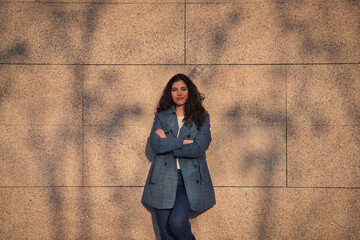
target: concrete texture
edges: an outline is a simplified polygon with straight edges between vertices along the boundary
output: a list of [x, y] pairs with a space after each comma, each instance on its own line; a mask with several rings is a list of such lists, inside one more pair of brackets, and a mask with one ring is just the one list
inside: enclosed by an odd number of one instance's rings
[[78, 186], [82, 184], [82, 129], [76, 126], [0, 126], [0, 160], [0, 186]]
[[[84, 3], [103, 4], [108, 3], [113, 4], [111, 3], [130, 4], [149, 4], [160, 3], [164, 4], [173, 3], [184, 3], [184, 0], [75, 0], [77, 1], [71, 0], [63, 0], [59, 1], [55, 0], [36, 0], [36, 2], [45, 3], [60, 3], [58, 2], [65, 3]], [[14, 2], [14, 0], [0, 0], [0, 2]], [[34, 0], [19, 0], [22, 2], [34, 2]]]
[[280, 66], [217, 66], [208, 66], [204, 65], [195, 67], [190, 74], [196, 81], [200, 83], [199, 87], [206, 96], [204, 103], [210, 113], [211, 123], [213, 124], [237, 126], [238, 125], [286, 125], [286, 67]]
[[220, 66], [198, 65], [180, 65], [178, 66], [88, 66], [84, 68], [86, 73], [84, 80], [84, 121], [90, 125], [151, 125], [153, 120], [156, 107], [164, 87], [169, 79], [176, 73], [183, 73], [189, 75], [205, 96], [204, 105], [211, 114], [211, 125], [244, 125], [248, 124], [263, 125], [286, 125], [286, 67], [280, 66]]
[[359, 208], [359, 189], [354, 190], [344, 189], [302, 189], [280, 188], [276, 189], [252, 188], [217, 188], [215, 193], [217, 197], [217, 203], [214, 208], [196, 218], [193, 224], [194, 232], [202, 239], [320, 239], [358, 239], [360, 235], [360, 230], [357, 220], [360, 213]]
[[279, 37], [283, 43], [283, 48], [281, 49], [283, 62], [290, 62], [294, 63], [301, 62], [325, 62], [348, 63], [360, 61], [359, 40], [360, 34], [358, 21], [354, 20], [359, 18], [360, 1], [290, 1], [288, 2], [276, 4], [276, 11], [281, 30], [281, 34]]
[[177, 72], [181, 72], [185, 69], [189, 69], [189, 67], [178, 66], [88, 66], [86, 69], [87, 74], [84, 83], [84, 120], [86, 124], [93, 125], [105, 125], [109, 126], [126, 125], [136, 126], [143, 125], [151, 125], [154, 118], [157, 103], [164, 88], [158, 85], [165, 86], [167, 81]]
[[0, 124], [9, 125], [26, 125], [30, 124], [41, 125], [81, 125], [82, 107], [82, 85], [80, 76], [82, 71], [77, 67], [69, 66], [30, 66], [8, 65], [0, 65], [0, 93], [0, 108], [1, 112], [0, 117]]
[[318, 126], [297, 126], [298, 134], [288, 137], [288, 145], [287, 149], [288, 153], [288, 182], [289, 186], [303, 186], [312, 187], [316, 186], [329, 187], [360, 187], [360, 165], [360, 126]]
[[[360, 70], [360, 66], [358, 65], [334, 65], [308, 66], [288, 67], [288, 90], [287, 99], [289, 124], [294, 125], [360, 125]], [[293, 132], [297, 132], [295, 126]]]
[[140, 203], [146, 176], [154, 155], [147, 141], [157, 103], [167, 81], [176, 73], [186, 73], [206, 96], [204, 104], [210, 115], [213, 140], [207, 152], [208, 164], [215, 188], [217, 203], [211, 210], [192, 216], [192, 228], [198, 239], [327, 239], [360, 239], [359, 217], [360, 181], [360, 107], [359, 36], [360, 2], [341, 0], [326, 1], [220, 0], [116, 0], [10, 1], [0, 0], [0, 178], [0, 239], [159, 239], [153, 210]]
[[[229, 127], [219, 126], [214, 126], [212, 132], [213, 140], [207, 154], [208, 163], [213, 181], [216, 186], [286, 186], [286, 157], [285, 126], [233, 126]], [[231, 151], [227, 146], [231, 146]]]
[[360, 33], [357, 20], [360, 6], [359, 1], [279, 1], [241, 2], [234, 4], [188, 4], [186, 9], [187, 19], [186, 29], [187, 33], [187, 48], [186, 63], [191, 64], [197, 63], [204, 64], [272, 63], [325, 62], [348, 62], [359, 61], [360, 57], [359, 44]]
[[[216, 124], [212, 129], [213, 140], [208, 151], [208, 162], [213, 182], [217, 186], [286, 186], [285, 147], [285, 126], [233, 126], [225, 128]], [[151, 126], [138, 127], [130, 126], [94, 126], [85, 129], [85, 173], [84, 177], [86, 186], [143, 186], [151, 163], [154, 159], [154, 154], [149, 144], [146, 140], [149, 136], [149, 130]], [[229, 151], [225, 146], [232, 146], [233, 150]]]
[[273, 4], [263, 3], [246, 3], [242, 4], [224, 4], [220, 5], [212, 4], [189, 4], [186, 9], [187, 19], [186, 29], [187, 33], [187, 40], [186, 44], [187, 48], [186, 63], [191, 64], [197, 63], [204, 64], [211, 64], [215, 63], [219, 64], [244, 63], [260, 63], [279, 62], [275, 60], [280, 59], [278, 50], [282, 48], [282, 43], [276, 37], [281, 34], [281, 29], [270, 27], [276, 23], [277, 19], [272, 8]]
[[4, 2], [0, 8], [1, 21], [7, 23], [3, 25], [0, 52], [0, 61], [8, 63], [54, 63], [58, 64], [77, 63], [105, 63], [109, 64], [120, 63], [144, 64], [157, 63], [176, 64], [183, 63], [184, 45], [183, 16], [184, 6], [180, 4], [165, 5], [161, 4], [126, 5], [102, 4], [50, 3], [10, 3]]
[[360, 106], [360, 90], [359, 65], [328, 65], [314, 66], [288, 67], [288, 92], [287, 96], [288, 112], [288, 160], [289, 186], [359, 187], [360, 181], [360, 170], [359, 165], [360, 153], [359, 144]]
[[85, 129], [85, 170], [84, 177], [85, 181], [85, 185], [94, 186], [143, 186], [146, 179], [147, 173], [154, 156], [150, 146], [146, 146], [147, 142], [146, 140], [149, 136], [151, 126], [144, 127], [118, 126], [94, 126]]

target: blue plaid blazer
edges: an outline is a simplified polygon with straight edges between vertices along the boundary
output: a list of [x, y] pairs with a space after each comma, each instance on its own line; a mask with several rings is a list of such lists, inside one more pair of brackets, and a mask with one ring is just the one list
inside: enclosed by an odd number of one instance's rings
[[[174, 205], [176, 194], [178, 177], [177, 173], [176, 158], [178, 158], [181, 169], [190, 206], [193, 211], [202, 212], [212, 207], [215, 203], [215, 197], [214, 190], [206, 161], [206, 156], [205, 152], [208, 148], [211, 141], [210, 123], [209, 116], [206, 116], [206, 120], [202, 127], [198, 130], [194, 122], [191, 127], [183, 125], [177, 139], [178, 127], [177, 118], [174, 105], [170, 109], [156, 113], [154, 122], [150, 136], [150, 144], [156, 155], [154, 160], [151, 165], [147, 178], [142, 198], [142, 202], [152, 207], [160, 209], [171, 209]], [[166, 133], [166, 138], [162, 138], [154, 132], [158, 127]], [[183, 139], [191, 139], [195, 141], [190, 144], [183, 144]]]

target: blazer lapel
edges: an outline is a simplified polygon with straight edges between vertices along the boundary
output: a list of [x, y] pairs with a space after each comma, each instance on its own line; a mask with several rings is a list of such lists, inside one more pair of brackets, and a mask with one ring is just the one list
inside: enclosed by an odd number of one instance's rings
[[[166, 130], [171, 131], [175, 139], [177, 136], [178, 130], [179, 128], [175, 111], [175, 107], [174, 105], [169, 109], [167, 110], [168, 112], [166, 123], [169, 129]], [[182, 138], [186, 139], [191, 133], [197, 129], [196, 125], [193, 123], [191, 127], [188, 127], [184, 125], [181, 127], [180, 132], [178, 138]]]
[[175, 138], [176, 138], [177, 134], [179, 128], [178, 127], [176, 114], [173, 114], [169, 115], [169, 116], [167, 120], [167, 125]]
[[183, 139], [189, 138], [186, 136], [190, 135], [191, 132], [195, 131], [197, 127], [196, 126], [193, 122], [192, 125], [190, 128], [187, 126], [183, 125], [181, 129], [180, 128], [179, 138], [185, 138]]

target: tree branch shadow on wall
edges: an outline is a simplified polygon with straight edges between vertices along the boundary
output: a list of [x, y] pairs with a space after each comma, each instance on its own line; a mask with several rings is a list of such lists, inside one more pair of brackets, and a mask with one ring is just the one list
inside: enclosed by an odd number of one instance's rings
[[[331, 42], [328, 43], [328, 49], [319, 48], [319, 43], [313, 40], [310, 33], [311, 29], [308, 29], [304, 32], [311, 37], [301, 37], [303, 40], [303, 46], [305, 54], [314, 54], [323, 51], [327, 51], [327, 56], [336, 58], [338, 55], [340, 50], [338, 45]], [[53, 205], [52, 215], [53, 213], [54, 229], [60, 223], [60, 230], [62, 225], [60, 218], [63, 210], [63, 204], [62, 199], [64, 198], [59, 192], [57, 188], [52, 187], [49, 192], [49, 197], [52, 207]], [[24, 58], [28, 57], [28, 47], [26, 43], [23, 42], [19, 43], [14, 43], [12, 47], [0, 54], [0, 61], [10, 61], [19, 57]], [[79, 82], [74, 84], [74, 106], [76, 107], [84, 96], [79, 84], [80, 82], [81, 85], [86, 77], [86, 73], [80, 75], [74, 70], [75, 78], [79, 80]], [[88, 193], [81, 193], [81, 201], [79, 204], [84, 206], [84, 209], [89, 209], [83, 212], [82, 218], [91, 213]], [[219, 45], [223, 46], [226, 41], [226, 34], [221, 30], [217, 30], [214, 36], [214, 42]], [[48, 170], [44, 170], [45, 174], [49, 174], [50, 182], [51, 186], [55, 186], [57, 181], [53, 172], [59, 171], [53, 168], [55, 167], [50, 165]], [[276, 116], [267, 116], [268, 112], [264, 114], [261, 109], [257, 109], [253, 114], [261, 117], [262, 121], [267, 122], [272, 119], [276, 119]], [[300, 29], [304, 28], [297, 23], [290, 20], [285, 26], [288, 32], [298, 32], [298, 30], [290, 30], [295, 28]], [[259, 239], [264, 236], [266, 236], [267, 229], [265, 223], [268, 216], [264, 215], [264, 223], [259, 225], [260, 232], [259, 235]], [[82, 231], [84, 235], [90, 238], [91, 236], [90, 218], [84, 225]], [[323, 116], [314, 117], [314, 122], [320, 123], [313, 129], [323, 129], [324, 125], [320, 124], [326, 120]], [[353, 107], [349, 107], [348, 112], [349, 116], [358, 122], [360, 126], [359, 115], [353, 113], [356, 112]], [[91, 45], [86, 43], [90, 38], [86, 36], [84, 39], [84, 46], [91, 48]], [[353, 96], [349, 95], [347, 97], [348, 101], [356, 102], [357, 99]], [[113, 116], [109, 116], [109, 122], [113, 121], [110, 119], [118, 119], [116, 114]], [[288, 119], [288, 129], [293, 127], [291, 124], [292, 119]], [[1, 93], [0, 100], [4, 101], [6, 94]], [[287, 134], [296, 134], [296, 130], [294, 129]], [[265, 183], [270, 176], [265, 176], [263, 179]], [[109, 127], [107, 131], [114, 131], [113, 127]], [[234, 106], [234, 109], [241, 109], [241, 106]], [[59, 151], [56, 155], [61, 156], [63, 152]], [[55, 238], [61, 238], [62, 235], [55, 235]], [[89, 35], [84, 34], [87, 36], [91, 36], [91, 31], [87, 31]], [[68, 45], [69, 52], [71, 52], [72, 47]], [[154, 224], [154, 216], [152, 213], [152, 219]], [[276, 156], [276, 153], [268, 153], [270, 154]], [[29, 134], [29, 138], [34, 137]], [[358, 106], [353, 106], [358, 109]], [[7, 89], [3, 92], [6, 93]]]

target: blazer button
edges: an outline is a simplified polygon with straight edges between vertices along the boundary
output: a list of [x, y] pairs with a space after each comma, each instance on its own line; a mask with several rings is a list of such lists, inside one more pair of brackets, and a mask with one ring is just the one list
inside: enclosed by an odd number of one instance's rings
[[199, 180], [196, 180], [196, 183], [199, 184]]
[[165, 162], [164, 165], [165, 167], [167, 164], [167, 162]]
[[197, 168], [197, 164], [196, 165], [195, 163], [194, 168]]
[[160, 178], [162, 179], [159, 181], [163, 182], [164, 180], [164, 178]]
[[191, 135], [186, 136], [189, 138], [190, 138]]

